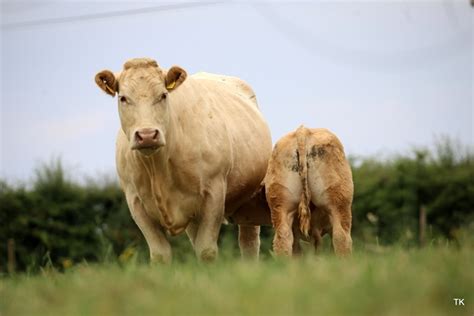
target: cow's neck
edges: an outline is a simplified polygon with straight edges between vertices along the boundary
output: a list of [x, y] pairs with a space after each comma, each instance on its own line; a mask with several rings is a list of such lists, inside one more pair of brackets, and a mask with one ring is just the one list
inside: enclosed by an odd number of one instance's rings
[[[176, 214], [173, 214], [172, 210], [168, 208], [166, 198], [170, 196], [169, 192], [179, 190], [176, 186], [176, 173], [180, 171], [172, 166], [172, 159], [176, 159], [176, 156], [179, 155], [177, 142], [182, 136], [182, 132], [181, 128], [177, 123], [176, 117], [170, 112], [170, 119], [166, 137], [166, 145], [156, 153], [148, 157], [141, 154], [135, 151], [134, 156], [136, 162], [140, 167], [141, 172], [138, 182], [146, 182], [150, 185], [142, 187], [139, 194], [142, 196], [142, 200], [145, 204], [145, 208], [151, 210], [159, 210], [159, 219], [163, 226], [173, 231], [173, 227], [178, 224]], [[183, 227], [178, 227], [177, 232]], [[153, 214], [148, 215], [153, 216]]]

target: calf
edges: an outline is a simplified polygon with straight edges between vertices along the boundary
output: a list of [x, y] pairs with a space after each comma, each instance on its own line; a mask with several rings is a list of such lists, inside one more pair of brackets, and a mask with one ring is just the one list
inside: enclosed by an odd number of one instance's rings
[[275, 229], [275, 235], [273, 243], [274, 250], [277, 255], [289, 255], [299, 251], [298, 241], [293, 234], [294, 231], [312, 239], [316, 250], [320, 243], [322, 236], [328, 233], [332, 236], [332, 241], [335, 252], [339, 255], [351, 254], [352, 242], [350, 234], [351, 226], [351, 207], [353, 195], [352, 173], [341, 143], [335, 135], [326, 129], [309, 129], [302, 126], [294, 132], [289, 133], [277, 142], [270, 160], [265, 180], [266, 196], [271, 212], [272, 223]]

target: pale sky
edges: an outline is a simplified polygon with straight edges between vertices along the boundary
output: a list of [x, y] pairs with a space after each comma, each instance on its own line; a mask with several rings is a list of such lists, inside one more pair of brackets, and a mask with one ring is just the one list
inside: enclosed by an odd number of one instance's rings
[[[191, 73], [204, 71], [237, 76], [249, 82], [256, 92], [260, 107], [270, 127], [274, 141], [301, 124], [311, 127], [326, 127], [337, 134], [350, 155], [383, 155], [407, 152], [415, 145], [430, 146], [437, 136], [448, 135], [467, 145], [473, 145], [473, 78], [474, 10], [467, 1], [422, 1], [374, 2], [348, 1], [305, 3], [221, 3], [198, 7], [189, 6], [122, 16], [123, 11], [157, 7], [156, 3], [101, 3], [69, 1], [57, 2], [2, 2], [1, 25], [1, 79], [0, 178], [13, 182], [19, 181], [28, 182], [36, 165], [59, 156], [75, 178], [107, 174], [115, 175], [114, 146], [119, 124], [116, 101], [98, 89], [94, 82], [94, 75], [101, 69], [120, 70], [127, 58], [152, 57], [164, 68], [177, 64]], [[116, 17], [66, 19], [119, 11]], [[45, 19], [56, 23], [20, 24]]]

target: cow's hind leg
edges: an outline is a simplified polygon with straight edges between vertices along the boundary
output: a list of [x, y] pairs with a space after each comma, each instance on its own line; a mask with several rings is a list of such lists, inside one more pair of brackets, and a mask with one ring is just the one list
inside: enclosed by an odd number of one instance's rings
[[193, 247], [194, 247], [196, 235], [197, 235], [198, 225], [199, 224], [194, 221], [191, 221], [188, 225], [186, 229], [186, 233]]
[[239, 245], [242, 258], [249, 259], [258, 259], [259, 254], [260, 242], [260, 226], [253, 226], [239, 225]]
[[316, 254], [319, 252], [322, 242], [322, 236], [321, 232], [318, 228], [314, 227], [312, 231], [312, 236], [313, 240], [314, 250]]

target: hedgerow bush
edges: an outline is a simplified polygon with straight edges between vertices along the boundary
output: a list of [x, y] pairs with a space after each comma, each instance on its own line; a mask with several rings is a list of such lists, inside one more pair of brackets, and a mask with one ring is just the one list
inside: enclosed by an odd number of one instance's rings
[[[71, 180], [60, 162], [56, 160], [39, 168], [29, 184], [12, 185], [0, 180], [0, 272], [5, 272], [7, 265], [7, 245], [9, 240], [13, 240], [15, 245], [16, 270], [36, 271], [41, 266], [50, 265], [60, 268], [65, 268], [75, 263], [114, 260], [127, 260], [131, 257], [138, 256], [145, 261], [147, 256], [147, 246], [139, 230], [132, 220], [123, 194], [115, 180], [89, 180], [84, 185]], [[451, 141], [445, 140], [437, 144], [434, 151], [416, 149], [406, 155], [384, 160], [368, 158], [351, 159], [355, 189], [353, 208], [353, 237], [357, 244], [391, 244], [398, 243], [408, 247], [417, 245], [419, 211], [424, 207], [427, 215], [427, 240], [441, 237], [456, 241], [461, 230], [474, 222], [474, 157], [471, 151], [456, 145]], [[225, 256], [236, 257], [238, 253], [236, 226], [232, 225], [223, 225], [220, 238], [221, 252]], [[171, 238], [174, 260], [188, 260], [194, 255], [185, 234]], [[263, 256], [268, 256], [271, 248], [272, 230], [266, 227], [262, 232], [262, 242]]]

